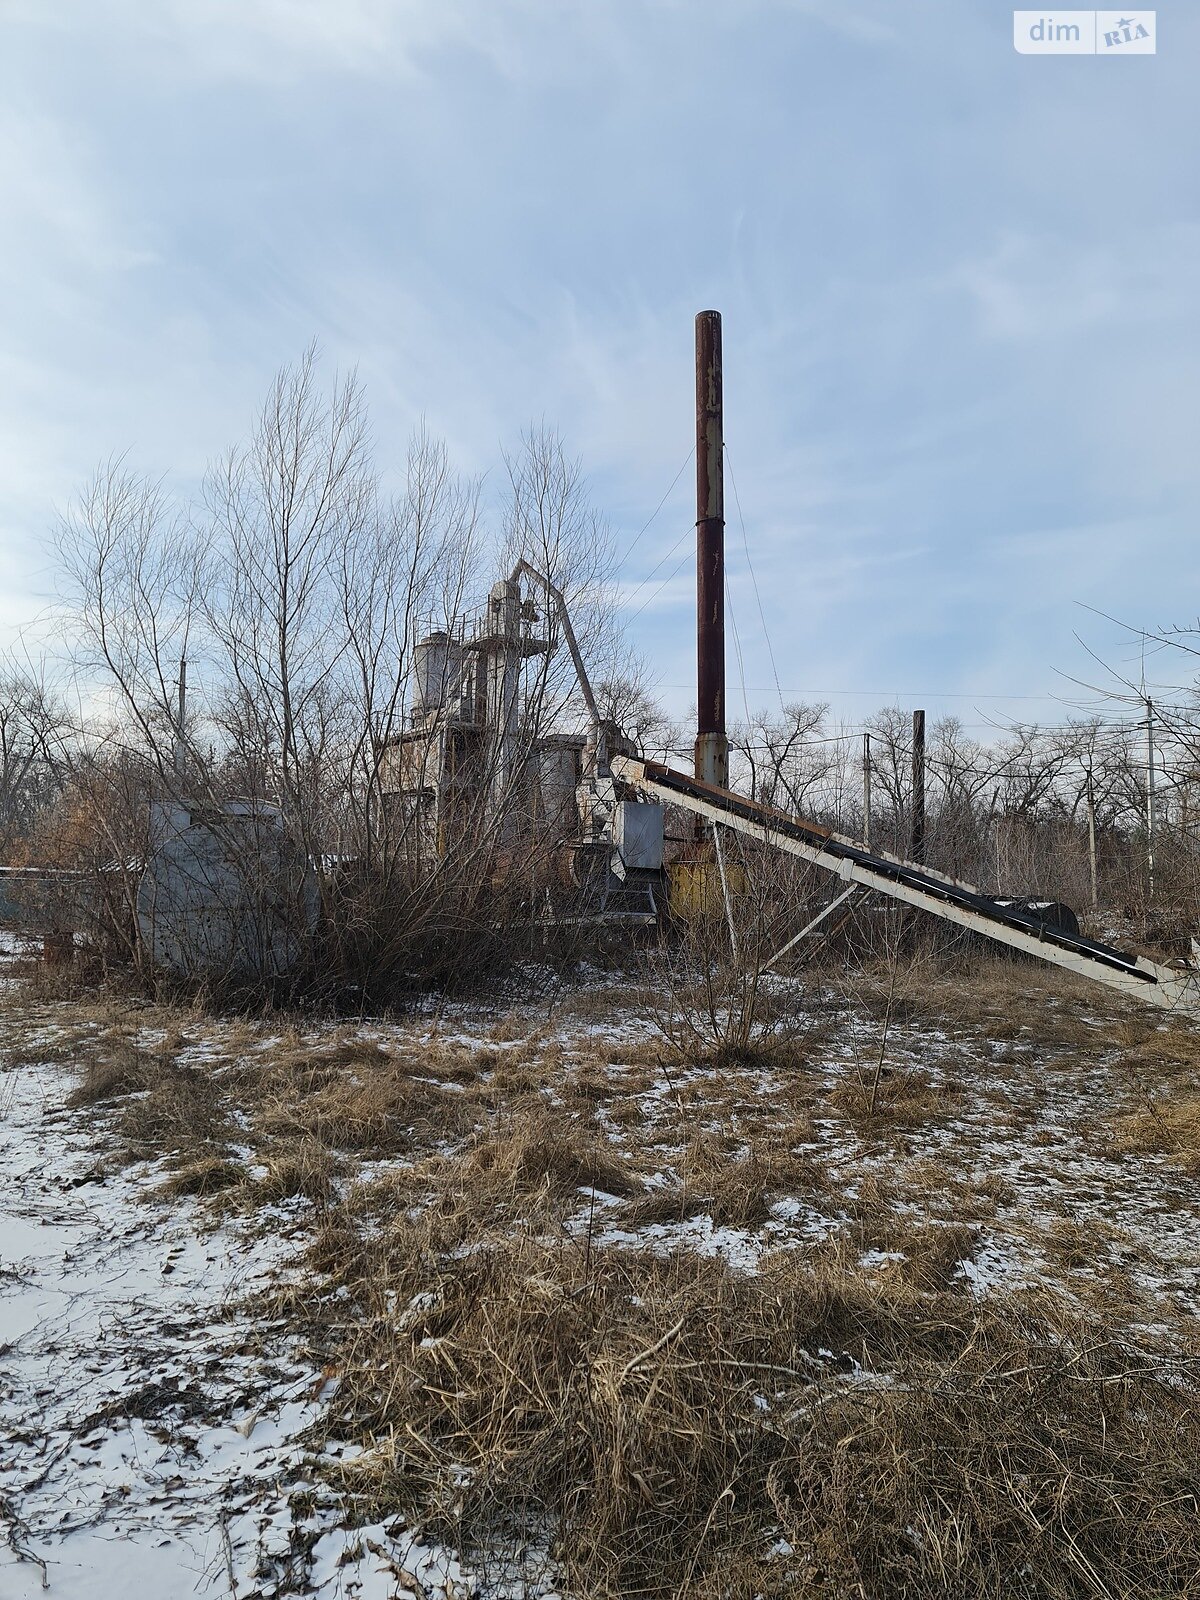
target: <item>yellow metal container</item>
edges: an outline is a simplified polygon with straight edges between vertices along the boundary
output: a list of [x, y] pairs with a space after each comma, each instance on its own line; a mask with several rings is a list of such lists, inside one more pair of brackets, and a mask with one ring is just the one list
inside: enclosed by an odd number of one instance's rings
[[[688, 861], [672, 863], [666, 869], [668, 906], [672, 915], [688, 921], [710, 916], [724, 916], [724, 903], [719, 866], [715, 861]], [[747, 893], [747, 877], [742, 866], [726, 862], [726, 879], [731, 900]]]

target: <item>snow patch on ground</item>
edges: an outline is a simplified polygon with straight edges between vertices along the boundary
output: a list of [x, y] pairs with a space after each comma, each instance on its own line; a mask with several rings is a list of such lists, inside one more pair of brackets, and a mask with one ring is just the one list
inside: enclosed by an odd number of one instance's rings
[[74, 1073], [48, 1065], [10, 1068], [3, 1078], [8, 1108], [0, 1123], [0, 1363], [0, 1591], [7, 1600], [113, 1600], [124, 1596], [161, 1600], [208, 1595], [250, 1600], [303, 1591], [326, 1597], [465, 1596], [479, 1591], [452, 1556], [399, 1528], [345, 1530], [343, 1511], [315, 1475], [306, 1432], [319, 1418], [333, 1385], [312, 1368], [286, 1323], [247, 1313], [246, 1298], [288, 1276], [304, 1205], [273, 1207], [268, 1217], [211, 1226], [191, 1202], [157, 1203], [150, 1194], [161, 1175], [145, 1162], [118, 1169], [101, 1164], [94, 1114], [63, 1111]]

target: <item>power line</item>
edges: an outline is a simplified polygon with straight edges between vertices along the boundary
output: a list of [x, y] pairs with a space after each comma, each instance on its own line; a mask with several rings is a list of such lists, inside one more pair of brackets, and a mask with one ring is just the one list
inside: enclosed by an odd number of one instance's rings
[[643, 525], [616, 564], [617, 573], [622, 568], [632, 552], [664, 506], [695, 453], [694, 444], [668, 488], [647, 520]]
[[[692, 559], [692, 552], [688, 551], [672, 571], [643, 603], [627, 620], [630, 624], [647, 609], [657, 597], [674, 579], [683, 569], [687, 562]], [[664, 561], [678, 549], [680, 543], [691, 533], [690, 528], [681, 539], [677, 541], [668, 554], [668, 557], [663, 557]], [[647, 577], [633, 592], [634, 596], [649, 581]], [[657, 571], [658, 567], [656, 567], [649, 576], [653, 575], [653, 571]], [[659, 567], [664, 564], [660, 562]]]
[[725, 597], [733, 635], [736, 656], [739, 672], [739, 682], [741, 686], [743, 702], [747, 723], [751, 720], [749, 704], [745, 688], [745, 675], [743, 658], [731, 594], [727, 591]]
[[[1145, 722], [1079, 726], [1069, 724], [1047, 729], [1004, 729], [992, 724], [959, 725], [993, 732], [1004, 738], [1018, 737], [1022, 742], [1038, 739], [1074, 741], [1078, 746], [1087, 735], [1086, 749], [1101, 753], [1123, 748], [1132, 736], [1145, 728]], [[843, 727], [838, 733], [800, 741], [792, 740], [787, 733], [781, 733], [776, 743], [750, 744], [736, 739], [736, 730], [731, 742], [739, 748], [790, 749], [822, 744], [847, 742], [868, 733], [879, 740], [881, 748], [911, 754], [911, 747], [889, 736], [888, 731], [877, 723]], [[992, 746], [978, 741], [985, 750]]]
[[[730, 479], [740, 524], [746, 561], [752, 583], [776, 689], [782, 709], [784, 704], [777, 666], [750, 552], [745, 522], [738, 493], [731, 455], [727, 443], [723, 446], [729, 465]], [[743, 681], [743, 694], [745, 695], [745, 685]]]
[[[958, 699], [978, 701], [1056, 701], [1056, 697], [1050, 694], [1032, 695], [933, 690], [907, 691], [891, 689], [793, 688], [782, 691], [791, 695], [817, 695], [868, 696], [885, 700], [891, 697], [906, 699]], [[748, 686], [751, 692], [771, 693], [777, 686]], [[660, 688], [683, 688], [689, 686], [663, 683]]]
[[[693, 533], [693, 528], [689, 527], [679, 536], [671, 547], [639, 582], [629, 591], [624, 600], [624, 607], [632, 601], [679, 548]], [[631, 621], [644, 610], [644, 605], [627, 620]], [[680, 562], [675, 571], [679, 571], [684, 562]], [[663, 585], [654, 594], [660, 593]]]

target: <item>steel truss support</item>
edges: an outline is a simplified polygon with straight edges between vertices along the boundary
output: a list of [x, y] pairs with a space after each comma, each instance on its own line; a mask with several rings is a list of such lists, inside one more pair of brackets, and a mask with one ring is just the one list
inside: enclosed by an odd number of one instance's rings
[[1165, 1009], [1200, 1018], [1200, 972], [1190, 966], [1167, 967], [1040, 922], [1032, 913], [999, 905], [977, 889], [927, 867], [869, 851], [827, 829], [658, 764], [622, 757], [613, 759], [614, 776], [640, 792], [807, 861], [851, 884], [870, 889], [999, 943]]
[[760, 967], [760, 971], [767, 971], [797, 944], [809, 936], [841, 905], [860, 892], [859, 884], [852, 884], [826, 906], [801, 930], [790, 939]]

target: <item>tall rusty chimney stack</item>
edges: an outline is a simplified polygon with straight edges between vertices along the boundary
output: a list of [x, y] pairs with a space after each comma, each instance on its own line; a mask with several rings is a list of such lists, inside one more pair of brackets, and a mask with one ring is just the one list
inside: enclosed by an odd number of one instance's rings
[[694, 754], [694, 775], [703, 781], [728, 787], [728, 747], [725, 722], [723, 405], [721, 315], [709, 309], [696, 314], [696, 349], [697, 595], [697, 735]]

